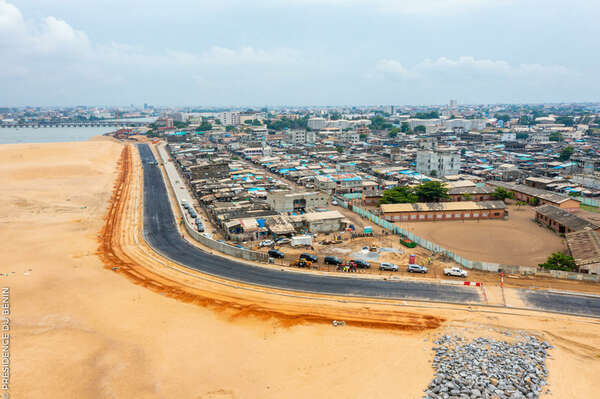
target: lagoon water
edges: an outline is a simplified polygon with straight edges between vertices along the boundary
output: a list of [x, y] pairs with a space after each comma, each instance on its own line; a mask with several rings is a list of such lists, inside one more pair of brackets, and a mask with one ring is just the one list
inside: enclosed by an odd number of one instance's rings
[[92, 137], [116, 130], [114, 127], [49, 127], [47, 128], [0, 128], [0, 144], [34, 143], [57, 142], [63, 142], [86, 141]]

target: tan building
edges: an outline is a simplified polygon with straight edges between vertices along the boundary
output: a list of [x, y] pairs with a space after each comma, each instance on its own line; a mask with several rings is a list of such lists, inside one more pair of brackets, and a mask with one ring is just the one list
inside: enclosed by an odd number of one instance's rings
[[564, 209], [572, 209], [579, 208], [579, 201], [576, 200], [566, 195], [546, 190], [539, 189], [524, 185], [501, 182], [489, 182], [486, 184], [496, 187], [504, 187], [505, 189], [514, 193], [515, 200], [522, 201], [529, 203], [535, 198], [539, 205], [549, 204]]
[[504, 201], [484, 201], [480, 202], [468, 201], [462, 201], [460, 202], [422, 203], [392, 204], [383, 204], [380, 206], [384, 219], [391, 222], [412, 222], [435, 221], [466, 220], [491, 219], [504, 219], [508, 214]]
[[600, 226], [558, 207], [547, 204], [535, 208], [536, 214], [536, 220], [540, 223], [544, 224], [560, 234], [565, 234], [585, 230], [597, 231], [600, 230]]

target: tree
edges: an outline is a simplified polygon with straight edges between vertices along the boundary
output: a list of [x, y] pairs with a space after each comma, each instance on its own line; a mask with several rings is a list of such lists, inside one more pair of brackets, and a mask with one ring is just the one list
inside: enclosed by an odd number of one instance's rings
[[568, 116], [560, 116], [556, 118], [555, 122], [558, 124], [563, 124], [566, 126], [573, 126], [574, 124], [574, 120], [572, 117]]
[[364, 141], [367, 137], [367, 134], [363, 133], [362, 132], [359, 136], [360, 139]]
[[408, 186], [403, 186], [401, 187], [395, 187], [389, 190], [385, 190], [381, 199], [378, 203], [382, 204], [410, 203], [415, 203], [419, 200], [415, 193], [413, 188]]
[[436, 181], [429, 181], [420, 185], [415, 188], [415, 195], [416, 193], [420, 202], [439, 202], [442, 200], [450, 198], [448, 194], [448, 189], [444, 183]]
[[560, 252], [556, 252], [549, 256], [546, 262], [538, 265], [540, 267], [551, 270], [576, 271], [577, 267], [573, 258], [564, 254]]
[[212, 126], [208, 121], [204, 120], [203, 120], [196, 130], [199, 131], [207, 131], [212, 130]]
[[525, 125], [529, 126], [535, 124], [535, 120], [527, 115], [524, 115], [519, 118], [519, 124], [521, 125]]
[[569, 160], [574, 152], [574, 148], [572, 146], [568, 146], [564, 148], [563, 148], [559, 156], [559, 160], [564, 161], [565, 161]]
[[337, 146], [336, 149], [337, 152], [340, 153], [340, 154], [344, 152], [344, 148], [340, 146]]
[[527, 139], [529, 135], [527, 134], [529, 133], [516, 133], [516, 139]]
[[377, 115], [371, 118], [370, 117], [371, 122], [371, 126], [370, 124], [371, 129], [376, 130], [383, 130], [388, 129], [393, 127], [392, 123], [387, 122], [383, 116]]
[[559, 132], [551, 132], [549, 136], [549, 140], [551, 141], [560, 142], [564, 140], [564, 139], [561, 133]]
[[175, 121], [173, 123], [174, 127], [178, 129], [182, 129], [188, 126], [189, 124], [189, 122], [185, 122]]
[[400, 131], [404, 133], [406, 133], [410, 131], [410, 126], [408, 122], [402, 122], [401, 124]]
[[507, 198], [512, 199], [514, 198], [514, 193], [505, 189], [504, 187], [497, 187], [493, 193], [491, 195], [493, 199], [505, 201]]
[[426, 127], [423, 125], [419, 125], [415, 127], [414, 130], [415, 133], [426, 133]]
[[231, 132], [235, 130], [236, 129], [235, 126], [229, 125], [227, 127], [226, 125], [226, 130], [227, 132]]
[[414, 118], [419, 119], [435, 119], [439, 118], [439, 114], [438, 111], [432, 110], [434, 111], [426, 112], [417, 112], [414, 117]]
[[495, 113], [494, 118], [498, 120], [502, 120], [503, 122], [507, 122], [511, 120], [511, 117], [507, 114], [496, 114]]
[[257, 119], [253, 119], [251, 122], [252, 126], [262, 126], [262, 125], [261, 121]]
[[389, 137], [393, 138], [397, 137], [397, 136], [400, 131], [400, 129], [395, 127], [391, 129], [389, 133]]

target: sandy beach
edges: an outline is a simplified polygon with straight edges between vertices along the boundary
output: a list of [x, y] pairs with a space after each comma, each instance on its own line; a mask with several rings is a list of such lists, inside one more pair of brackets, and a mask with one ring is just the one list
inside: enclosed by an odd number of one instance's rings
[[[17, 398], [303, 398], [307, 397], [382, 398], [419, 398], [434, 374], [430, 364], [434, 336], [451, 332], [467, 336], [498, 336], [498, 331], [516, 329], [540, 336], [555, 346], [548, 364], [552, 398], [596, 398], [596, 377], [600, 371], [600, 327], [597, 320], [554, 315], [482, 312], [441, 306], [418, 307], [356, 303], [333, 303], [323, 298], [284, 298], [275, 295], [238, 290], [160, 270], [161, 266], [142, 254], [131, 239], [124, 240], [123, 249], [133, 260], [143, 260], [136, 272], [145, 285], [113, 270], [99, 254], [99, 239], [115, 183], [124, 145], [107, 139], [76, 143], [0, 145], [0, 178], [5, 199], [0, 203], [0, 240], [2, 244], [2, 285], [11, 290], [11, 395]], [[334, 327], [324, 319], [305, 318], [307, 314], [383, 316], [420, 328]], [[185, 300], [155, 287], [174, 283], [178, 278], [191, 295]], [[216, 300], [212, 302], [192, 299], [192, 295]], [[139, 178], [139, 170], [134, 170], [134, 180]], [[134, 159], [138, 153], [131, 147]]]

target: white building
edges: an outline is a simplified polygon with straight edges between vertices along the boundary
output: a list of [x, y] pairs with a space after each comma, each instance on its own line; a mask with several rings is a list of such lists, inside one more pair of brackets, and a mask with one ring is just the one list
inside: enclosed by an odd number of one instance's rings
[[469, 131], [473, 130], [478, 131], [485, 129], [487, 123], [485, 119], [466, 119], [458, 118], [456, 119], [445, 119], [441, 120], [441, 124], [444, 128], [448, 128], [452, 129], [457, 128], [461, 128], [465, 131]]
[[315, 131], [297, 130], [289, 130], [285, 132], [286, 140], [289, 143], [294, 145], [313, 144], [315, 143]]
[[416, 167], [416, 171], [421, 174], [434, 177], [443, 177], [447, 175], [455, 175], [459, 173], [461, 167], [460, 154], [453, 149], [449, 149], [445, 150], [441, 149], [435, 150], [422, 150], [417, 152]]
[[313, 118], [309, 118], [307, 122], [307, 127], [314, 130], [319, 130], [324, 128], [327, 127], [328, 120], [324, 118], [319, 117], [315, 117]]
[[223, 113], [219, 113], [218, 118], [224, 126], [236, 126], [240, 125], [240, 113], [238, 112], [221, 112]]
[[360, 135], [355, 131], [348, 131], [342, 133], [342, 140], [343, 142], [351, 145], [355, 145], [359, 144], [360, 140]]
[[516, 141], [516, 133], [512, 132], [508, 133], [502, 133], [501, 140], [502, 141], [504, 142], [509, 141]]
[[173, 121], [178, 122], [186, 122], [188, 118], [188, 116], [186, 113], [182, 112], [175, 112], [170, 114], [167, 116], [173, 120]]

